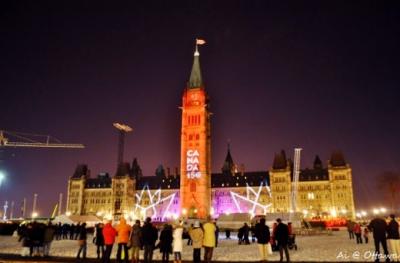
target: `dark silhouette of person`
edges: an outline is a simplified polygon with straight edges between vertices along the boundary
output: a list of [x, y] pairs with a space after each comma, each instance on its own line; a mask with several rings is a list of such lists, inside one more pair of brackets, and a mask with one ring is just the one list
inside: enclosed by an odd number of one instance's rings
[[287, 262], [290, 262], [288, 249], [289, 231], [288, 226], [285, 224], [281, 222], [283, 221], [279, 218], [276, 220], [278, 224], [276, 227], [275, 238], [277, 242], [277, 245], [279, 249], [280, 256], [280, 260], [282, 263], [283, 257], [283, 252], [284, 250]]
[[375, 262], [379, 262], [380, 256], [381, 258], [380, 253], [379, 244], [381, 244], [383, 249], [385, 258], [386, 258], [386, 262], [390, 262], [389, 255], [387, 247], [386, 233], [387, 225], [386, 221], [382, 218], [381, 217], [377, 217], [373, 219], [372, 219], [368, 226], [368, 229], [373, 232], [374, 243], [375, 247]]

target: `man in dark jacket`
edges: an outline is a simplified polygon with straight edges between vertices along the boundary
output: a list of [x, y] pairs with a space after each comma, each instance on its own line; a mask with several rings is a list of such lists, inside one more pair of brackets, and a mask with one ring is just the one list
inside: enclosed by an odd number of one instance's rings
[[139, 254], [140, 250], [142, 247], [142, 240], [143, 242], [142, 233], [142, 229], [140, 225], [140, 221], [138, 220], [136, 220], [134, 225], [132, 227], [131, 241], [132, 249], [132, 263], [139, 263]]
[[155, 246], [155, 242], [157, 241], [158, 237], [158, 232], [156, 228], [152, 225], [150, 217], [147, 217], [144, 225], [142, 228], [142, 234], [144, 250], [144, 262], [147, 263], [151, 263], [152, 261], [153, 254], [153, 250]]
[[368, 226], [369, 230], [373, 231], [373, 235], [375, 247], [375, 262], [379, 262], [380, 256], [381, 258], [379, 247], [379, 243], [381, 243], [384, 251], [384, 255], [388, 263], [390, 261], [389, 256], [389, 254], [387, 248], [386, 234], [387, 226], [386, 221], [382, 218], [377, 217], [372, 220], [371, 221]]
[[283, 221], [279, 218], [276, 220], [278, 224], [276, 227], [275, 238], [277, 242], [277, 245], [279, 249], [280, 256], [280, 260], [282, 263], [283, 259], [283, 251], [285, 251], [285, 254], [287, 262], [290, 262], [288, 248], [289, 230], [287, 225], [281, 222]]
[[43, 253], [45, 257], [51, 256], [50, 255], [50, 249], [52, 241], [53, 241], [56, 229], [55, 228], [51, 223], [50, 220], [49, 222], [45, 229], [44, 234], [44, 241], [43, 246], [44, 244], [44, 249]]
[[397, 260], [398, 258], [399, 260], [400, 252], [400, 242], [399, 225], [397, 221], [395, 219], [395, 215], [393, 214], [390, 215], [391, 220], [388, 225], [387, 228], [387, 237], [389, 244], [391, 248], [391, 254], [395, 256]]
[[265, 219], [261, 218], [259, 224], [258, 222], [255, 226], [255, 236], [256, 236], [262, 262], [266, 262], [267, 260], [268, 255], [267, 246], [270, 246], [269, 242], [270, 240], [270, 233], [269, 228], [265, 223]]
[[86, 259], [87, 245], [87, 234], [86, 223], [82, 223], [84, 224], [79, 225], [79, 231], [78, 240], [79, 248], [76, 259], [80, 259], [80, 255], [82, 251], [83, 256], [83, 259]]

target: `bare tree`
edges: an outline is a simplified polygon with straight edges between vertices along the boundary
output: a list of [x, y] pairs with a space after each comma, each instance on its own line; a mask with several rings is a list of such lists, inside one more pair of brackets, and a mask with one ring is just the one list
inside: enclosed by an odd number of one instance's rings
[[395, 211], [395, 207], [396, 199], [398, 195], [399, 192], [400, 194], [400, 173], [391, 171], [385, 171], [377, 177], [377, 184], [379, 188], [386, 198], [390, 200], [392, 213], [396, 212]]

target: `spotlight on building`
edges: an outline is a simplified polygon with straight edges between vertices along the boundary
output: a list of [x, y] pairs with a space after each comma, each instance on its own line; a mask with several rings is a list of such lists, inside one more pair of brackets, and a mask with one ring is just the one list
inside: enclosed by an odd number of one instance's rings
[[69, 211], [67, 211], [66, 214], [66, 216], [71, 216], [71, 212]]
[[387, 209], [383, 207], [381, 207], [380, 210], [381, 213], [386, 213], [387, 211]]
[[33, 212], [32, 214], [32, 218], [37, 218], [38, 217], [38, 213], [37, 212]]
[[380, 213], [380, 210], [375, 208], [373, 210], [373, 214], [376, 215]]

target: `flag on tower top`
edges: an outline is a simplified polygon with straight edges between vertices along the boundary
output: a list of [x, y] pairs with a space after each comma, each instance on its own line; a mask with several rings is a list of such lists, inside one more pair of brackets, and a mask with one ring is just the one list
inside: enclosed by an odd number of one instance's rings
[[196, 44], [198, 45], [202, 45], [206, 43], [205, 40], [201, 39], [196, 39]]

